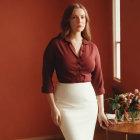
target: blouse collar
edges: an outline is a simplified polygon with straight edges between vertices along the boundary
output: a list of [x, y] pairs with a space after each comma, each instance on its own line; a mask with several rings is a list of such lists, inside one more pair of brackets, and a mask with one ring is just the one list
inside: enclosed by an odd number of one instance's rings
[[[86, 45], [87, 43], [88, 45], [88, 41], [87, 40], [83, 38], [82, 43]], [[67, 37], [66, 36], [65, 40], [70, 43], [71, 43], [71, 40]]]

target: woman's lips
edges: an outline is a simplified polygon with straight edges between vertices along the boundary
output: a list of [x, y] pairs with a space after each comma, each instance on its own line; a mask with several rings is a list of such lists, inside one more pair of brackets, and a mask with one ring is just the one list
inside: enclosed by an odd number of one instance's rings
[[82, 26], [83, 25], [78, 25], [78, 28], [81, 28]]

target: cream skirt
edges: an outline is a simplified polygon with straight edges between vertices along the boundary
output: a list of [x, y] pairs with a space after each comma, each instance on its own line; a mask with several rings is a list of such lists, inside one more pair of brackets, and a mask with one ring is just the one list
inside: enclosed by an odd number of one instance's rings
[[93, 140], [94, 135], [94, 131], [96, 123], [97, 117], [98, 107], [95, 92], [91, 82], [84, 82], [82, 83], [58, 83], [57, 88], [56, 86], [55, 94], [56, 104], [61, 114], [61, 121], [60, 128], [64, 136], [65, 140]]

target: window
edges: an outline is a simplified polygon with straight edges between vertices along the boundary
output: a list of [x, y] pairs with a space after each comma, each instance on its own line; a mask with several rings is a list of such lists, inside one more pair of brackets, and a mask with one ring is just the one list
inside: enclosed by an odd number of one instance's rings
[[121, 48], [120, 41], [120, 0], [113, 0], [113, 69], [114, 77], [113, 75], [114, 80], [115, 80], [119, 82], [121, 81], [121, 69], [120, 62], [121, 64], [120, 52], [121, 54], [120, 49], [121, 51], [120, 46]]

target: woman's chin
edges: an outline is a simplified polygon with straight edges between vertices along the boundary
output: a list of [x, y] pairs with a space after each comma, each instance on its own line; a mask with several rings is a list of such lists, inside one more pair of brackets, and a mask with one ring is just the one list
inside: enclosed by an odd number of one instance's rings
[[81, 32], [85, 29], [81, 28], [78, 28], [72, 32], [76, 32], [74, 33], [78, 32]]
[[77, 32], [81, 32], [85, 29], [79, 29], [81, 28], [77, 29]]

